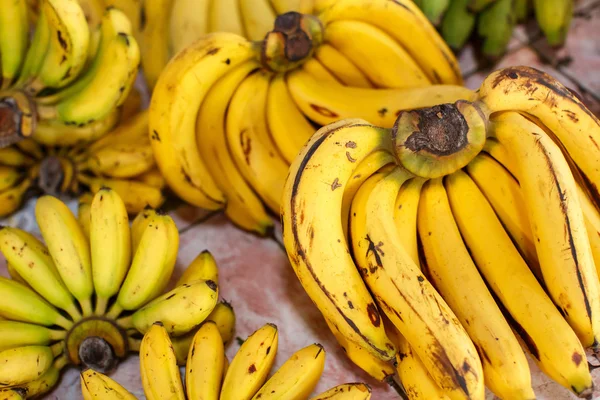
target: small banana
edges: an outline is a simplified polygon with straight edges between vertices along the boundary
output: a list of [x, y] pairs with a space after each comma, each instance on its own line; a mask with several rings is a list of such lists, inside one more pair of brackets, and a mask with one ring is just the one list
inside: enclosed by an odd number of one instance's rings
[[373, 83], [371, 83], [365, 74], [347, 57], [329, 43], [322, 43], [316, 50], [315, 48], [314, 57], [328, 70], [342, 83], [347, 86], [369, 88], [373, 88]]
[[0, 398], [3, 400], [24, 400], [23, 392], [19, 389], [3, 389], [5, 390], [0, 389]]
[[87, 239], [90, 240], [90, 235], [91, 213], [91, 204], [93, 197], [90, 193], [86, 193], [78, 198], [78, 205], [77, 218], [80, 225]]
[[211, 321], [206, 321], [200, 328], [195, 335], [189, 349], [187, 359], [185, 379], [187, 399], [218, 400], [223, 378], [223, 367], [225, 355], [224, 351], [223, 342], [216, 324]]
[[574, 0], [533, 0], [533, 3], [536, 19], [542, 30], [548, 42], [552, 46], [558, 46], [563, 45], [573, 17]]
[[468, 9], [469, 0], [452, 0], [442, 20], [441, 29], [442, 35], [450, 47], [456, 50], [461, 49], [469, 38], [474, 29], [476, 21], [476, 15]]
[[3, 4], [0, 10], [0, 67], [2, 82], [1, 80], [0, 88], [4, 89], [10, 87], [19, 74], [19, 71], [25, 59], [28, 44], [29, 24], [27, 7], [25, 1], [12, 1]]
[[9, 349], [0, 352], [0, 387], [6, 387], [17, 386], [35, 380], [44, 374], [52, 365], [55, 356], [61, 353], [63, 344], [59, 342], [51, 347], [49, 346], [26, 346]]
[[480, 14], [478, 20], [478, 33], [483, 39], [483, 43], [482, 50], [485, 55], [491, 57], [498, 57], [505, 53], [508, 44], [512, 36], [512, 33], [516, 24], [516, 16], [513, 6], [514, 0], [498, 0]]
[[271, 5], [269, 0], [239, 0], [239, 8], [245, 34], [250, 40], [262, 40], [269, 31], [273, 28], [275, 19], [277, 15]]
[[24, 200], [28, 189], [32, 186], [32, 179], [26, 178], [18, 184], [10, 188], [4, 190], [0, 192], [0, 216], [4, 217], [16, 211], [20, 207]]
[[242, 36], [244, 35], [244, 29], [241, 16], [240, 3], [238, 0], [222, 0], [218, 1], [213, 1], [211, 7], [209, 7], [209, 12], [208, 17], [209, 21], [208, 28], [210, 32], [230, 32]]
[[451, 0], [421, 0], [419, 7], [427, 17], [432, 23], [432, 24], [437, 26], [440, 22], [446, 11], [451, 4]]
[[68, 362], [67, 356], [63, 354], [63, 355], [55, 359], [53, 364], [47, 370], [44, 374], [40, 376], [36, 379], [23, 384], [15, 388], [25, 393], [25, 398], [34, 398], [51, 390], [58, 382], [60, 375], [60, 371]]
[[109, 377], [101, 373], [90, 369], [88, 369], [80, 373], [80, 383], [84, 400], [91, 400], [95, 399], [106, 400], [134, 400], [137, 398], [129, 392], [115, 381]]
[[132, 249], [132, 254], [135, 254], [139, 245], [141, 239], [145, 230], [157, 215], [157, 211], [151, 207], [147, 206], [136, 215], [132, 222], [130, 231], [131, 235], [132, 243], [131, 247]]
[[145, 137], [137, 143], [133, 144], [119, 144], [102, 148], [95, 152], [90, 154], [84, 165], [79, 166], [79, 170], [88, 169], [96, 175], [102, 175], [117, 178], [131, 178], [141, 174], [147, 171], [154, 166], [154, 160], [149, 140]]
[[187, 47], [201, 37], [208, 33], [208, 17], [212, 2], [208, 0], [173, 0], [170, 12], [170, 18], [168, 22], [169, 32], [169, 42], [171, 54], [176, 54]]
[[369, 400], [371, 397], [371, 389], [368, 385], [361, 383], [347, 383], [332, 388], [310, 399], [313, 400]]
[[278, 331], [276, 326], [272, 324], [267, 324], [260, 328], [247, 338], [245, 342], [241, 345], [231, 363], [224, 378], [221, 391], [220, 400], [250, 400], [264, 383], [274, 362], [277, 351], [278, 343]]
[[218, 267], [214, 258], [208, 250], [204, 250], [199, 253], [197, 257], [191, 262], [177, 282], [175, 286], [179, 286], [183, 284], [190, 283], [200, 279], [208, 281], [209, 280], [217, 284], [218, 284]]
[[65, 330], [52, 329], [35, 324], [6, 320], [0, 322], [0, 337], [2, 337], [2, 341], [0, 344], [0, 351], [25, 346], [43, 345], [44, 346], [56, 341], [63, 340], [67, 334]]
[[228, 344], [233, 337], [235, 326], [236, 317], [235, 316], [234, 310], [231, 304], [223, 300], [215, 305], [215, 306], [211, 313], [206, 318], [206, 320], [215, 322], [219, 331], [224, 344]]

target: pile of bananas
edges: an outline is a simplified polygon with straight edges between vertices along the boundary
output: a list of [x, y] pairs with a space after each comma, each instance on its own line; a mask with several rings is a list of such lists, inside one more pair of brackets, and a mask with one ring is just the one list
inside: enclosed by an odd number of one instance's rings
[[[2, 80], [0, 90], [0, 218], [16, 211], [27, 197], [44, 193], [55, 195], [62, 193], [79, 194], [83, 189], [95, 193], [102, 186], [109, 186], [118, 191], [125, 201], [129, 212], [135, 215], [146, 206], [157, 207], [162, 204], [164, 182], [156, 169], [148, 136], [148, 112], [140, 112], [140, 93], [132, 89], [138, 69], [140, 54], [130, 23], [123, 12], [111, 7], [99, 15], [95, 24], [89, 26], [84, 11], [76, 0], [44, 0], [30, 4], [25, 0], [9, 1], [0, 13], [0, 60]], [[29, 40], [30, 20], [33, 14], [36, 26], [33, 37]], [[128, 121], [118, 126], [120, 120]]]
[[483, 55], [492, 58], [497, 58], [504, 54], [516, 24], [527, 20], [533, 8], [537, 22], [544, 34], [548, 43], [552, 46], [561, 46], [566, 39], [573, 15], [574, 0], [414, 0], [433, 24], [437, 26], [446, 42], [455, 50], [461, 49], [475, 31], [481, 42], [481, 51]]
[[101, 371], [109, 371], [130, 351], [136, 351], [136, 341], [157, 321], [162, 322], [170, 334], [176, 336], [186, 354], [191, 340], [185, 336], [207, 318], [222, 326], [223, 332], [232, 335], [235, 318], [233, 311], [226, 303], [218, 303], [218, 270], [209, 252], [201, 253], [190, 265], [172, 290], [162, 295], [175, 266], [180, 235], [171, 217], [148, 208], [137, 216], [130, 227], [126, 206], [114, 190], [102, 187], [94, 197], [85, 223], [89, 226], [89, 241], [79, 222], [63, 202], [51, 196], [39, 197], [36, 206], [36, 218], [46, 245], [29, 233], [12, 227], [0, 227], [0, 250], [6, 258], [12, 279], [0, 278], [0, 338], [0, 388], [16, 388], [28, 398], [48, 391], [56, 384], [61, 369], [68, 364], [89, 366]]
[[180, 197], [193, 205], [211, 210], [224, 209], [228, 217], [241, 228], [264, 234], [273, 224], [267, 209], [278, 215], [284, 183], [290, 163], [318, 127], [342, 118], [358, 117], [383, 126], [391, 127], [400, 111], [473, 97], [474, 93], [460, 85], [462, 81], [455, 58], [420, 10], [409, 0], [388, 1], [340, 0], [333, 2], [321, 1], [315, 16], [291, 12], [277, 16], [273, 28], [262, 41], [253, 42], [232, 33], [217, 33], [204, 36], [174, 57], [161, 74], [152, 94], [149, 133], [157, 164], [171, 189]]
[[528, 67], [511, 67], [494, 72], [484, 80], [474, 101], [462, 101], [400, 113], [393, 129], [380, 128], [360, 119], [347, 119], [322, 127], [294, 161], [285, 188], [282, 208], [283, 236], [289, 258], [299, 279], [342, 345], [359, 349], [347, 354], [358, 365], [377, 378], [377, 367], [396, 358], [400, 367], [407, 359], [413, 366], [398, 372], [410, 399], [484, 399], [484, 385], [502, 399], [535, 399], [524, 349], [548, 376], [581, 397], [591, 396], [593, 386], [584, 348], [598, 349], [600, 342], [600, 286], [597, 269], [600, 265], [600, 122], [571, 91], [547, 74]]
[[[230, 365], [225, 354], [220, 328], [212, 320], [202, 324], [192, 338], [185, 365], [185, 390], [177, 363], [177, 359], [168, 330], [160, 323], [154, 324], [143, 336], [140, 349], [140, 375], [145, 396], [149, 399], [249, 400], [254, 399], [308, 399], [318, 383], [325, 365], [325, 349], [319, 344], [313, 344], [297, 351], [267, 380], [276, 357], [278, 344], [278, 328], [272, 324], [266, 324], [248, 337], [238, 350]], [[136, 399], [133, 395], [113, 380], [98, 372], [89, 369], [81, 373], [81, 384], [84, 399]], [[361, 382], [339, 385], [311, 399], [314, 400], [334, 399], [339, 400], [368, 400], [371, 396], [370, 388]]]

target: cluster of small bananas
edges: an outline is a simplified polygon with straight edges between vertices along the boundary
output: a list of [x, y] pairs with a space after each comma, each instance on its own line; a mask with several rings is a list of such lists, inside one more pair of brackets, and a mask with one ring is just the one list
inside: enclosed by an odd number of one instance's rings
[[[17, 0], [8, 2], [0, 15], [1, 22], [0, 44], [2, 83], [0, 92], [0, 217], [14, 213], [30, 195], [91, 192], [95, 194], [101, 186], [108, 186], [119, 192], [126, 204], [129, 213], [136, 214], [146, 206], [159, 207], [164, 199], [161, 191], [165, 184], [156, 167], [147, 133], [148, 125], [148, 112], [140, 112], [141, 94], [132, 88], [139, 64], [139, 49], [133, 36], [131, 25], [124, 13], [114, 8], [96, 10], [95, 15], [88, 3], [79, 4], [76, 0], [47, 0], [30, 2]], [[30, 20], [35, 21], [35, 33], [29, 41]], [[92, 199], [90, 194], [84, 200]]]
[[[308, 399], [318, 383], [324, 369], [326, 353], [321, 344], [313, 344], [297, 351], [267, 380], [276, 357], [278, 345], [278, 328], [272, 324], [266, 324], [248, 337], [240, 347], [230, 365], [225, 354], [221, 328], [211, 320], [202, 324], [193, 336], [185, 362], [185, 385], [183, 385], [178, 366], [178, 359], [168, 332], [161, 323], [156, 323], [144, 334], [140, 347], [140, 375], [145, 396], [149, 399], [251, 400], [258, 399]], [[115, 399], [136, 399], [133, 395], [112, 379], [98, 372], [89, 369], [81, 373], [81, 384], [84, 399], [102, 398], [106, 400]], [[316, 400], [332, 399], [339, 400], [368, 400], [371, 396], [371, 389], [363, 383], [350, 383], [337, 386], [311, 399]]]
[[263, 235], [273, 224], [267, 210], [277, 214], [288, 167], [317, 127], [343, 118], [358, 117], [391, 128], [400, 110], [424, 107], [474, 96], [473, 92], [462, 86], [459, 68], [451, 52], [423, 14], [410, 0], [388, 1], [341, 0], [315, 2], [315, 16], [291, 12], [276, 16], [272, 30], [261, 41], [253, 42], [232, 33], [216, 33], [204, 36], [178, 53], [164, 69], [153, 91], [150, 107], [150, 138], [158, 166], [170, 187], [179, 197], [196, 206], [211, 210], [222, 209], [235, 224]]
[[482, 41], [481, 51], [485, 56], [496, 58], [504, 54], [511, 38], [516, 24], [527, 20], [533, 8], [537, 22], [545, 35], [548, 43], [552, 46], [559, 46], [564, 43], [572, 20], [574, 0], [414, 0], [433, 24], [437, 26], [446, 42], [455, 50], [461, 49], [475, 30]]
[[285, 188], [281, 213], [285, 246], [299, 280], [322, 313], [351, 360], [378, 379], [385, 378], [380, 367], [396, 357], [399, 375], [409, 399], [483, 399], [485, 386], [502, 399], [535, 399], [525, 350], [549, 377], [582, 398], [591, 396], [593, 385], [584, 349], [590, 347], [597, 352], [600, 341], [600, 192], [600, 122], [575, 95], [548, 74], [526, 67], [511, 67], [491, 73], [479, 88], [476, 100], [401, 112], [392, 130], [381, 128], [359, 119], [347, 119], [325, 126], [314, 135], [293, 164]]
[[111, 370], [129, 351], [138, 351], [140, 336], [148, 331], [154, 322], [160, 321], [179, 343], [180, 351], [186, 354], [191, 338], [185, 335], [207, 318], [223, 327], [223, 335], [232, 335], [235, 318], [232, 308], [225, 303], [218, 303], [218, 273], [216, 264], [209, 252], [203, 252], [193, 261], [171, 291], [161, 295], [168, 283], [175, 265], [180, 236], [172, 218], [149, 208], [140, 213], [130, 225], [125, 205], [114, 189], [101, 188], [94, 197], [87, 214], [80, 216], [81, 224], [66, 205], [54, 197], [46, 195], [37, 200], [35, 214], [45, 245], [29, 232], [9, 227], [0, 227], [0, 251], [6, 258], [11, 279], [0, 277], [0, 338], [0, 388], [16, 388], [28, 398], [50, 390], [57, 382], [60, 370], [68, 364], [92, 366], [103, 371]]

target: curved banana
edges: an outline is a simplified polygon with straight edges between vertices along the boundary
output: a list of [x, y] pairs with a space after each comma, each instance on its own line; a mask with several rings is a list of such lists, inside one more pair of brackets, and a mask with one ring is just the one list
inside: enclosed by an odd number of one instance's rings
[[223, 342], [224, 344], [228, 344], [233, 337], [235, 328], [236, 319], [234, 310], [231, 304], [223, 300], [216, 304], [211, 313], [206, 318], [207, 321], [212, 321], [216, 324]]
[[63, 343], [59, 343], [51, 347], [47, 346], [26, 346], [5, 350], [0, 352], [0, 387], [8, 387], [21, 385], [34, 380], [45, 373], [51, 366], [55, 356], [54, 351], [59, 352]]
[[420, 266], [418, 247], [417, 228], [418, 209], [421, 190], [426, 180], [416, 177], [409, 180], [402, 185], [400, 189], [395, 203], [394, 222], [398, 229], [398, 233], [401, 241], [408, 254], [416, 265]]
[[342, 83], [347, 86], [367, 88], [372, 88], [373, 85], [361, 70], [346, 56], [339, 51], [329, 43], [323, 43], [315, 49], [314, 57]]
[[270, 81], [270, 74], [262, 71], [258, 71], [246, 78], [237, 89], [231, 101], [226, 119], [226, 126], [228, 145], [238, 169], [270, 209], [276, 214], [279, 210], [280, 199], [286, 177], [288, 165], [278, 152], [269, 134], [265, 109]]
[[144, 77], [148, 86], [151, 90], [155, 87], [162, 71], [168, 63], [171, 56], [169, 49], [169, 27], [170, 15], [173, 5], [174, 0], [140, 0], [138, 15], [140, 16], [136, 37], [139, 41], [142, 55], [141, 61], [141, 65], [144, 72]]
[[90, 240], [93, 281], [96, 295], [96, 303], [95, 314], [104, 315], [109, 298], [118, 293], [129, 267], [131, 260], [131, 239], [128, 215], [124, 203], [115, 191], [108, 188], [103, 188], [95, 194], [91, 204], [90, 215]]
[[[513, 154], [519, 171], [520, 185], [528, 214], [543, 277], [550, 296], [563, 313], [585, 347], [600, 345], [600, 286], [588, 238], [575, 180], [561, 151], [551, 138], [537, 125], [516, 112], [506, 112], [492, 118], [491, 132]], [[557, 235], [556, 231], [565, 233]]]
[[103, 148], [91, 154], [84, 164], [79, 166], [80, 171], [87, 168], [97, 175], [103, 175], [115, 178], [129, 178], [134, 177], [147, 171], [154, 166], [154, 159], [149, 139], [145, 138], [136, 144], [122, 144]]
[[313, 344], [295, 352], [265, 383], [260, 389], [252, 398], [253, 400], [260, 399], [305, 399], [311, 394], [318, 383], [324, 368], [326, 355], [325, 349], [319, 344]]
[[185, 400], [185, 393], [170, 338], [166, 330], [161, 323], [154, 323], [143, 337], [140, 348], [140, 371], [142, 384], [145, 396], [149, 400], [169, 399], [176, 400]]
[[397, 119], [400, 111], [410, 109], [422, 108], [444, 103], [450, 103], [460, 99], [473, 100], [475, 93], [464, 87], [449, 85], [437, 85], [418, 88], [390, 89], [380, 89], [334, 86], [330, 83], [318, 81], [305, 71], [297, 70], [287, 74], [287, 81], [289, 90], [297, 105], [305, 116], [311, 120], [321, 125], [326, 125], [344, 118], [362, 118], [377, 126], [392, 127]]
[[82, 390], [82, 395], [85, 400], [101, 399], [104, 400], [134, 400], [137, 398], [111, 378], [101, 373], [90, 369], [88, 369], [80, 373], [80, 382]]
[[0, 88], [4, 89], [10, 87], [19, 74], [22, 65], [25, 59], [28, 46], [29, 30], [28, 12], [26, 2], [19, 0], [5, 3], [0, 9], [0, 63], [1, 79]]
[[48, 345], [53, 342], [59, 341], [64, 339], [67, 331], [55, 329], [50, 329], [46, 327], [35, 324], [20, 322], [16, 321], [2, 320], [0, 323], [0, 335], [2, 338], [0, 345], [0, 351], [27, 346], [43, 346]]
[[[435, 381], [451, 399], [483, 399], [484, 387], [482, 367], [474, 345], [452, 310], [421, 272], [401, 242], [396, 224], [392, 224], [397, 196], [401, 186], [412, 175], [398, 166], [392, 173], [384, 171], [374, 175], [361, 186], [352, 203], [350, 228], [357, 265], [382, 310], [411, 345]], [[441, 356], [445, 362], [439, 362]]]
[[223, 377], [223, 369], [225, 354], [222, 340], [220, 336], [219, 331], [215, 323], [207, 320], [200, 328], [195, 335], [193, 340], [189, 348], [189, 352], [187, 358], [185, 381], [187, 399], [219, 400], [219, 396]]
[[276, 326], [272, 324], [266, 324], [248, 337], [240, 347], [237, 352], [230, 365], [224, 378], [221, 391], [220, 400], [250, 400], [264, 383], [274, 362], [277, 351], [278, 343], [278, 331]]
[[42, 375], [36, 379], [21, 385], [15, 388], [25, 393], [25, 398], [34, 398], [49, 391], [56, 386], [60, 376], [60, 370], [66, 366], [68, 362], [67, 356], [63, 354], [63, 355], [55, 359], [55, 360], [51, 367]]
[[273, 28], [275, 19], [277, 14], [271, 5], [269, 0], [239, 0], [239, 8], [242, 21], [244, 28], [245, 36], [252, 41], [264, 39], [265, 35]]
[[92, 141], [102, 136], [108, 132], [118, 123], [120, 114], [118, 110], [113, 110], [103, 119], [97, 120], [83, 126], [73, 125], [69, 125], [57, 120], [40, 120], [37, 122], [36, 129], [32, 136], [34, 140], [46, 146], [73, 146]]
[[585, 361], [585, 353], [578, 338], [544, 291], [513, 244], [494, 211], [474, 182], [463, 172], [459, 171], [447, 177], [446, 184], [449, 200], [455, 218], [463, 238], [481, 273], [490, 287], [505, 309], [509, 322], [534, 360], [547, 375], [557, 382], [581, 396], [586, 396], [591, 390], [592, 385], [591, 376]]
[[[33, 79], [41, 67], [50, 42], [50, 27], [48, 23], [48, 19], [45, 13], [41, 13], [37, 19], [34, 33], [28, 48], [26, 52], [25, 59], [21, 67], [21, 70], [14, 86], [23, 87]], [[28, 17], [32, 16], [31, 7], [28, 10]], [[10, 35], [2, 37], [10, 38]], [[29, 33], [27, 29], [27, 34]]]
[[19, 229], [3, 226], [0, 230], [0, 249], [10, 265], [27, 284], [52, 304], [68, 312], [75, 321], [81, 319], [81, 315], [75, 304], [73, 297], [63, 282], [48, 250], [39, 240], [32, 235]]
[[26, 192], [31, 187], [33, 179], [27, 178], [15, 186], [4, 190], [0, 192], [0, 216], [5, 216], [10, 214], [16, 211], [20, 207], [24, 200]]
[[342, 86], [342, 83], [315, 58], [309, 58], [302, 64], [301, 69], [309, 74], [316, 80], [322, 82], [326, 82], [336, 86]]
[[[172, 59], [162, 73], [153, 92], [150, 107], [149, 132], [157, 164], [171, 188], [180, 197], [191, 204], [207, 209], [213, 210], [223, 208], [225, 199], [223, 194], [214, 181], [199, 154], [195, 130], [198, 110], [208, 91], [213, 84], [230, 70], [253, 57], [254, 53], [250, 43], [244, 39], [232, 34], [218, 33], [206, 36]], [[201, 75], [202, 81], [196, 78]]]
[[[341, 223], [331, 219], [339, 216], [345, 189], [358, 165], [370, 154], [379, 150], [386, 150], [391, 153], [391, 143], [386, 131], [368, 125], [363, 120], [344, 120], [322, 128], [312, 137], [291, 166], [284, 190], [281, 213], [284, 243], [291, 263], [305, 290], [327, 320], [336, 325], [342, 335], [349, 341], [356, 343], [374, 356], [386, 362], [395, 356], [395, 348], [386, 336], [378, 310], [358, 271], [351, 256]], [[331, 166], [325, 161], [333, 158], [341, 161]]]
[[368, 385], [361, 383], [349, 383], [345, 384], [342, 384], [332, 388], [310, 399], [312, 400], [369, 400], [371, 397], [371, 389]]
[[431, 84], [430, 80], [415, 60], [396, 40], [383, 30], [372, 24], [356, 20], [337, 20], [327, 24], [324, 29], [324, 42], [331, 45], [351, 61], [375, 86], [383, 88], [407, 88], [427, 86]]
[[531, 376], [525, 355], [512, 331], [482, 279], [464, 243], [453, 215], [442, 179], [438, 178], [425, 184], [421, 195], [418, 213], [418, 230], [424, 253], [423, 268], [431, 278], [432, 282], [457, 316], [473, 341], [480, 354], [486, 386], [501, 398], [520, 399], [531, 399], [535, 398], [531, 383]]
[[35, 212], [39, 227], [55, 265], [65, 285], [81, 305], [84, 317], [92, 314], [91, 297], [94, 289], [92, 278], [91, 263], [89, 243], [76, 218], [66, 205], [58, 199], [48, 195], [39, 198], [36, 203]]
[[209, 32], [208, 27], [208, 16], [211, 3], [217, 3], [220, 1], [202, 0], [172, 0], [172, 4], [168, 22], [169, 32], [169, 40], [171, 54], [176, 54]]
[[260, 67], [256, 61], [248, 61], [241, 64], [218, 80], [208, 92], [198, 112], [198, 118], [196, 128], [196, 137], [200, 154], [217, 185], [223, 192], [226, 198], [225, 213], [235, 224], [245, 229], [255, 231], [264, 235], [273, 224], [260, 199], [246, 181], [238, 170], [228, 147], [226, 135], [226, 113], [232, 97], [236, 89], [250, 72]]
[[178, 336], [186, 333], [206, 319], [215, 307], [218, 297], [218, 288], [215, 282], [211, 281], [198, 280], [194, 282], [177, 287], [152, 301], [135, 312], [131, 318], [133, 326], [139, 331], [143, 333], [147, 332], [155, 321], [161, 321], [170, 335]]
[[137, 113], [130, 118], [126, 118], [122, 115], [123, 120], [116, 127], [106, 134], [86, 147], [86, 151], [91, 154], [92, 154], [108, 147], [122, 145], [129, 145], [142, 142], [147, 138], [148, 132], [148, 110], [146, 109]]
[[160, 190], [164, 189], [166, 185], [166, 182], [164, 178], [161, 174], [157, 167], [154, 165], [151, 169], [135, 177], [136, 180], [148, 186], [150, 186]]
[[130, 230], [132, 242], [132, 254], [135, 254], [145, 230], [157, 215], [157, 211], [151, 207], [147, 206], [136, 215], [132, 222]]
[[0, 158], [2, 165], [6, 166], [15, 167], [24, 167], [31, 166], [35, 161], [34, 159], [20, 151], [17, 147], [12, 146], [10, 147], [0, 148]]
[[202, 279], [207, 281], [210, 280], [218, 284], [218, 267], [216, 262], [209, 250], [203, 250], [192, 261], [185, 270], [175, 285], [178, 286], [198, 280]]

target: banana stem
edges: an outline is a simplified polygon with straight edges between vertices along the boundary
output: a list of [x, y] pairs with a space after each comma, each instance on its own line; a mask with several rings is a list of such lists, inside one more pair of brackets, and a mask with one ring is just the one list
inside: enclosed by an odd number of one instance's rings
[[104, 297], [97, 297], [96, 303], [95, 314], [96, 315], [104, 315], [104, 312], [105, 314], [107, 308], [107, 304], [109, 299]]
[[126, 317], [121, 318], [116, 321], [118, 325], [122, 327], [122, 329], [126, 329], [125, 330], [129, 329], [134, 328], [134, 326], [132, 321], [132, 317], [131, 315]]
[[52, 351], [54, 359], [55, 358], [62, 354], [64, 352], [65, 346], [64, 341], [60, 341], [50, 346], [50, 347]]
[[74, 323], [71, 321], [61, 316], [60, 317], [56, 322], [55, 320], [56, 325], [57, 325], [67, 330], [71, 329]]
[[81, 307], [82, 309], [83, 315], [84, 317], [88, 317], [94, 314], [91, 302], [91, 300], [88, 296], [88, 298], [82, 299], [78, 299]]
[[74, 303], [69, 304], [69, 308], [65, 310], [71, 317], [72, 318], [74, 322], [76, 322], [82, 319], [82, 315], [81, 314]]
[[111, 307], [106, 315], [107, 318], [109, 319], [116, 320], [123, 310], [123, 309], [119, 304], [115, 302]]
[[64, 340], [66, 337], [67, 331], [63, 330], [50, 330], [49, 335], [51, 341], [55, 341]]
[[59, 357], [60, 358], [55, 359], [54, 363], [54, 367], [59, 370], [60, 370], [66, 366], [69, 362], [69, 361], [66, 354], [64, 354]]
[[128, 340], [128, 346], [130, 351], [139, 352], [139, 351], [141, 347], [141, 339], [137, 339], [129, 337]]

